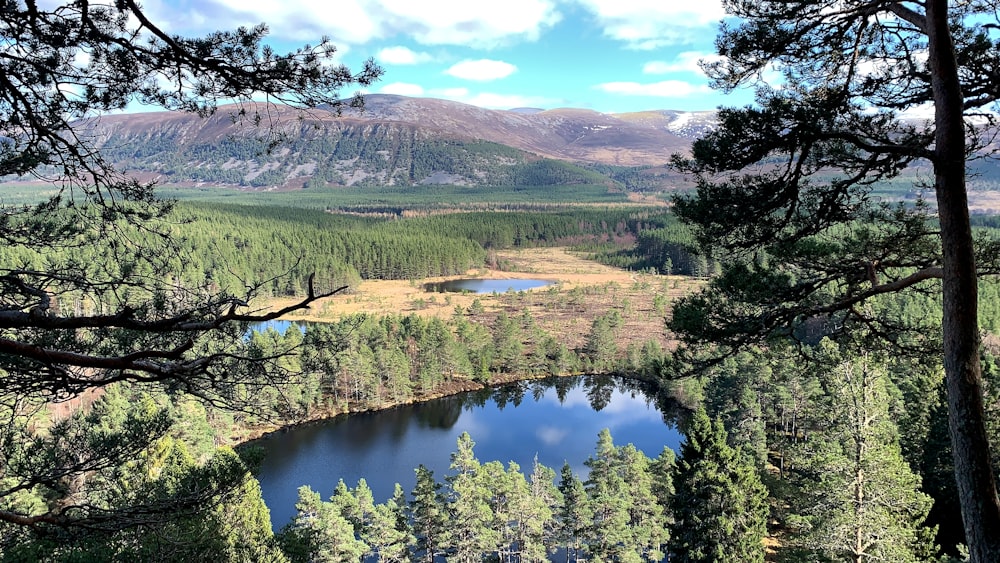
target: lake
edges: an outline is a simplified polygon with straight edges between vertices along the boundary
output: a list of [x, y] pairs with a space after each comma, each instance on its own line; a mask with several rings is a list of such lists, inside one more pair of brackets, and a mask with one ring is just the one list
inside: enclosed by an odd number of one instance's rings
[[257, 476], [275, 529], [279, 529], [294, 517], [298, 488], [306, 483], [327, 501], [340, 478], [351, 488], [364, 476], [379, 503], [391, 497], [396, 481], [409, 493], [415, 485], [414, 468], [422, 464], [433, 470], [436, 480], [444, 480], [459, 434], [469, 432], [476, 444], [475, 455], [481, 461], [516, 462], [528, 473], [536, 454], [541, 463], [558, 471], [566, 460], [583, 479], [586, 475], [585, 460], [593, 454], [600, 429], [609, 428], [617, 446], [632, 443], [650, 457], [656, 457], [665, 445], [678, 452], [682, 437], [673, 424], [677, 413], [669, 401], [658, 401], [638, 384], [614, 378], [595, 376], [536, 380], [399, 407], [387, 411], [355, 414], [287, 429], [254, 442], [267, 454]]
[[552, 281], [533, 279], [458, 279], [441, 282], [424, 284], [424, 290], [435, 292], [468, 292], [479, 294], [504, 293], [508, 291], [522, 291], [552, 285]]

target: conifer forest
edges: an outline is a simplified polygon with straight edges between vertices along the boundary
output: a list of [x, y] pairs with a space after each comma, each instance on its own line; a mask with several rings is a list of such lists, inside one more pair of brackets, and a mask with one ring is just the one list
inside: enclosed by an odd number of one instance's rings
[[[227, 2], [209, 3], [228, 17], [216, 21], [182, 2], [6, 0], [0, 14], [0, 562], [576, 562], [787, 563], [796, 562], [1000, 562], [1000, 221], [996, 162], [1000, 121], [1000, 7], [988, 1], [710, 1], [715, 52], [683, 51], [673, 64], [652, 54], [693, 38], [675, 31], [645, 38], [661, 8], [625, 1], [615, 8], [650, 19], [628, 28], [598, 0], [532, 0], [473, 23], [460, 19], [494, 2], [414, 16], [389, 1], [344, 5], [344, 47], [303, 25], [295, 44], [266, 24], [242, 25]], [[745, 101], [696, 110], [601, 111], [560, 107], [552, 97], [507, 95], [508, 109], [493, 109], [500, 94], [409, 84], [407, 68], [449, 62], [443, 75], [482, 85], [532, 71], [503, 61], [523, 42], [540, 54], [551, 29], [584, 13], [616, 23], [591, 34], [648, 57], [642, 73], [698, 72], [705, 82], [691, 92]], [[389, 497], [377, 492], [381, 465], [355, 481], [335, 473], [299, 487], [289, 521], [277, 521], [264, 478], [266, 439], [316, 448], [296, 432], [361, 417], [380, 417], [443, 400], [456, 401], [419, 424], [458, 436], [436, 472], [421, 461]], [[532, 421], [530, 432], [549, 441], [593, 444], [588, 456], [552, 466], [481, 457], [487, 435], [527, 441], [513, 425], [461, 430], [455, 420], [491, 402], [514, 412], [544, 395], [543, 381], [564, 407], [581, 395], [606, 426], [597, 433], [555, 431], [555, 420]], [[611, 391], [642, 402], [681, 437], [677, 446], [645, 451], [620, 437]], [[680, 100], [679, 80], [651, 84], [611, 81], [580, 91]], [[535, 4], [554, 11], [536, 28], [490, 37], [512, 11], [527, 21]], [[447, 291], [454, 281], [533, 282], [531, 290]], [[461, 60], [447, 33], [494, 58]], [[400, 44], [377, 50], [351, 33], [393, 36]], [[564, 79], [586, 73], [578, 57], [563, 62]], [[383, 456], [403, 459], [426, 445], [411, 442]]]

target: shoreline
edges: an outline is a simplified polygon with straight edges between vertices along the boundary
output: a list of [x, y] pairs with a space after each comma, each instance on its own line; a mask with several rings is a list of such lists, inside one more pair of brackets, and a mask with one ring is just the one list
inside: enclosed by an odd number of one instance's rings
[[639, 375], [622, 372], [600, 373], [586, 373], [544, 374], [521, 376], [513, 376], [484, 383], [471, 380], [451, 382], [450, 389], [416, 397], [403, 401], [397, 401], [378, 406], [363, 406], [357, 405], [349, 406], [347, 410], [334, 413], [320, 413], [284, 425], [261, 427], [254, 429], [241, 439], [234, 439], [232, 445], [234, 449], [253, 447], [255, 442], [288, 432], [299, 427], [322, 423], [343, 416], [388, 411], [393, 409], [466, 393], [501, 387], [509, 384], [553, 378], [563, 378], [593, 376], [598, 377], [615, 377], [654, 385], [657, 393], [664, 391], [664, 386], [657, 380]]

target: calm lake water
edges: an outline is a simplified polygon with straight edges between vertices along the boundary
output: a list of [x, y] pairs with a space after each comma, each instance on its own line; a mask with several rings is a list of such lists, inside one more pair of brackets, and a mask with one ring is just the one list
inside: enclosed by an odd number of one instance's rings
[[458, 279], [435, 283], [429, 283], [424, 286], [427, 291], [442, 292], [462, 292], [466, 291], [478, 294], [504, 293], [508, 291], [522, 291], [552, 285], [552, 281], [533, 279]]
[[650, 457], [656, 457], [665, 445], [678, 452], [682, 437], [673, 424], [676, 415], [667, 401], [658, 401], [634, 383], [605, 377], [576, 377], [524, 382], [486, 391], [459, 395], [381, 412], [357, 414], [293, 428], [255, 442], [267, 453], [258, 476], [275, 530], [280, 528], [294, 517], [298, 486], [306, 484], [327, 500], [341, 477], [350, 488], [364, 476], [379, 503], [389, 498], [397, 481], [409, 493], [415, 485], [414, 468], [422, 464], [433, 470], [437, 480], [443, 481], [459, 434], [469, 432], [476, 444], [475, 453], [479, 461], [516, 461], [527, 474], [536, 455], [541, 463], [558, 471], [566, 460], [582, 478], [586, 476], [585, 460], [593, 454], [600, 429], [609, 428], [616, 445], [632, 443]]

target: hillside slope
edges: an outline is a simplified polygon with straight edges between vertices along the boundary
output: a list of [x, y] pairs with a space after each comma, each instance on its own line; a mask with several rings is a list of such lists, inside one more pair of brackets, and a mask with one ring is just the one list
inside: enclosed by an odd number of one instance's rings
[[297, 187], [313, 185], [411, 185], [432, 183], [478, 185], [537, 185], [612, 182], [587, 165], [660, 166], [674, 153], [686, 150], [691, 140], [711, 125], [712, 112], [694, 114], [665, 111], [612, 115], [577, 109], [499, 111], [443, 100], [369, 94], [364, 111], [350, 110], [339, 117], [323, 108], [302, 113], [285, 108], [259, 105], [248, 109], [259, 112], [263, 128], [240, 123], [234, 106], [223, 107], [211, 118], [165, 112], [108, 116], [87, 123], [87, 130], [111, 161], [138, 176], [171, 184], [202, 183], [263, 187]]

